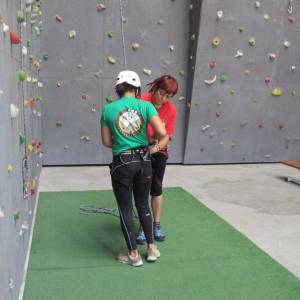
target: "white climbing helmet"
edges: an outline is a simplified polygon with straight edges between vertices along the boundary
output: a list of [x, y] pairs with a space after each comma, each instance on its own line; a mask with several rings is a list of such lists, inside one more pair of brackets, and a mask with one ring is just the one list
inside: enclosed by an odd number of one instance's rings
[[139, 77], [137, 73], [133, 71], [125, 70], [126, 71], [121, 71], [118, 75], [117, 79], [116, 84], [117, 85], [121, 84], [125, 82], [137, 88], [141, 86], [141, 82]]

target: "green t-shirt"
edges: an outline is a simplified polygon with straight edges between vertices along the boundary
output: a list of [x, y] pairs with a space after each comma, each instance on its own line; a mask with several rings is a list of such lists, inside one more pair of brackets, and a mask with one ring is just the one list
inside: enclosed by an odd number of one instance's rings
[[100, 122], [103, 127], [107, 127], [110, 129], [112, 136], [112, 149], [114, 157], [124, 151], [141, 147], [148, 145], [147, 132], [147, 128], [150, 117], [158, 115], [158, 114], [154, 106], [150, 102], [142, 101], [138, 99], [129, 97], [125, 97], [106, 105], [103, 109]]

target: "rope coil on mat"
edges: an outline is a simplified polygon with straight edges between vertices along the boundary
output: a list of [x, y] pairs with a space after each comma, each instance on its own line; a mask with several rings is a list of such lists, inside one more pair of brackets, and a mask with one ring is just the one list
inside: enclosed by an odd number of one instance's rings
[[[91, 205], [80, 205], [79, 209], [79, 213], [82, 214], [86, 215], [97, 214], [105, 214], [114, 216], [119, 218], [119, 212], [118, 208], [112, 208], [98, 207]], [[133, 209], [134, 218], [137, 219], [138, 219], [138, 217], [135, 211]]]

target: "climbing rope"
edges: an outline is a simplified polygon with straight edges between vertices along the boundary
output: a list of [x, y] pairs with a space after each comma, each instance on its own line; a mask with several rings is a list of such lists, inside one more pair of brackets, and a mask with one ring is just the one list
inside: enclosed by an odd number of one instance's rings
[[123, 20], [124, 22], [123, 10], [122, 1], [125, 1], [123, 0], [119, 0], [120, 8], [120, 18], [121, 26], [122, 42], [123, 49], [124, 65], [124, 69], [127, 69], [127, 65], [126, 52], [125, 41], [124, 28], [124, 24]]

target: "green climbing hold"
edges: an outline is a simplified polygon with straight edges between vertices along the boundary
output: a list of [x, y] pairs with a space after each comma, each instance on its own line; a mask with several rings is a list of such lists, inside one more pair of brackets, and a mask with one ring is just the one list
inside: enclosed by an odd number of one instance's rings
[[113, 37], [113, 35], [112, 31], [109, 31], [107, 34], [108, 37], [111, 38]]
[[43, 97], [39, 95], [40, 96], [36, 96], [35, 100], [36, 98], [36, 101], [42, 101], [43, 99]]
[[121, 17], [121, 21], [122, 23], [126, 23], [127, 22], [127, 18], [125, 17]]
[[251, 37], [248, 42], [251, 47], [254, 47], [256, 44], [256, 39], [253, 37]]
[[46, 61], [47, 61], [49, 57], [48, 53], [44, 53], [43, 55], [43, 59]]
[[26, 46], [29, 48], [32, 47], [32, 43], [31, 40], [27, 40], [26, 42]]
[[61, 121], [57, 121], [59, 122], [56, 122], [56, 127], [63, 127], [63, 123]]
[[106, 99], [107, 103], [109, 103], [113, 102], [113, 96], [107, 96]]
[[25, 136], [21, 133], [19, 135], [19, 144], [20, 146], [24, 144], [25, 140]]
[[107, 56], [107, 61], [111, 64], [115, 64], [116, 63], [116, 59], [112, 56]]
[[18, 23], [21, 23], [25, 21], [25, 12], [21, 10], [18, 10], [16, 13], [16, 15]]
[[239, 32], [241, 33], [245, 31], [245, 27], [239, 27]]
[[17, 83], [23, 82], [25, 80], [26, 76], [26, 74], [24, 70], [22, 69], [21, 68], [18, 72], [17, 77]]
[[19, 211], [15, 211], [14, 214], [14, 221], [15, 221], [19, 220], [20, 216], [20, 212]]
[[222, 73], [220, 77], [220, 80], [223, 84], [223, 82], [227, 81], [228, 77], [225, 73]]

